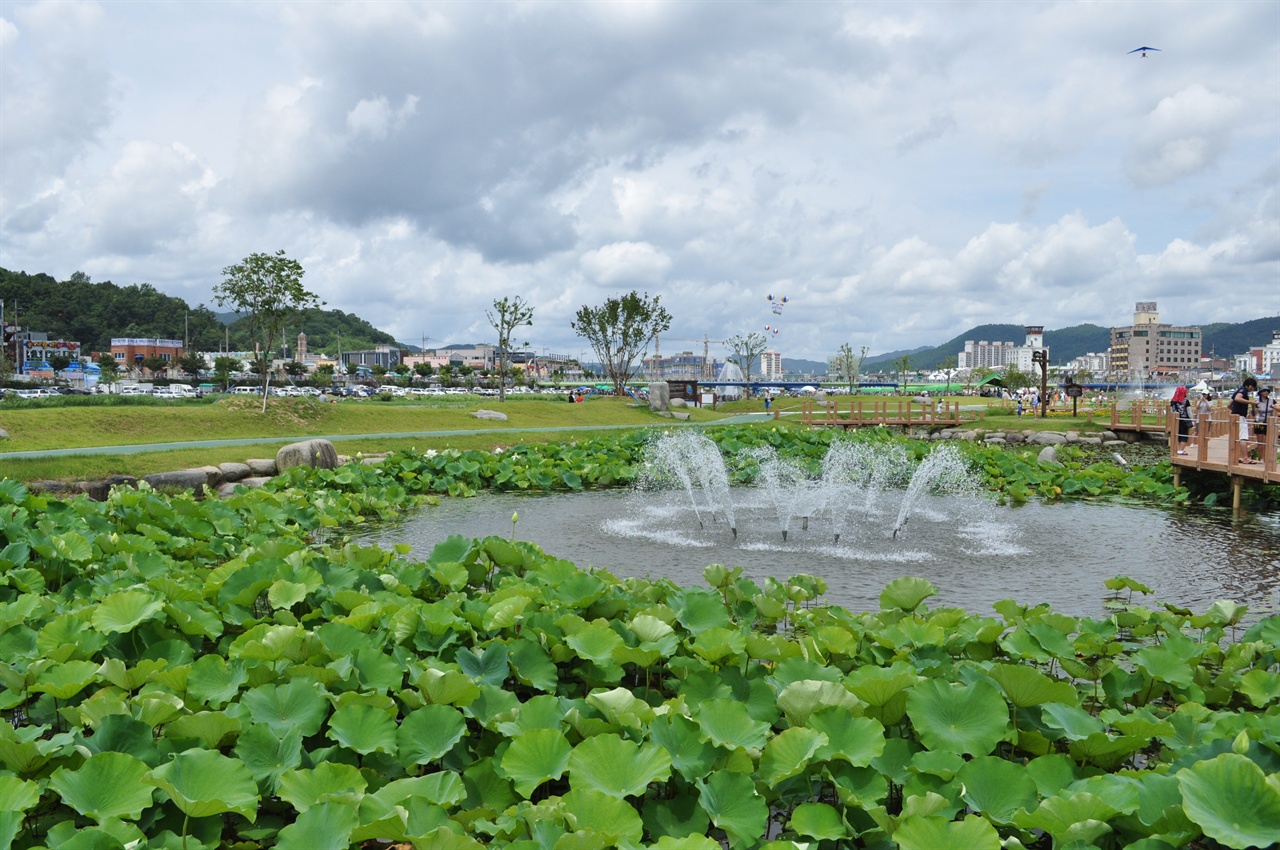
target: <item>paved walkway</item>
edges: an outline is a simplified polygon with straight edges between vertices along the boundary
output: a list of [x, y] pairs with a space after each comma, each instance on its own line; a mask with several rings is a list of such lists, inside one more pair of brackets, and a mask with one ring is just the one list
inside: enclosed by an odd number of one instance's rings
[[217, 440], [199, 440], [176, 442], [88, 447], [0, 453], [0, 462], [5, 460], [99, 454], [134, 454], [173, 450], [271, 444], [284, 444], [312, 439], [324, 439], [335, 442], [363, 439], [403, 439], [479, 435], [632, 430], [690, 424], [701, 424], [709, 426], [765, 421], [770, 414], [754, 413], [738, 415], [707, 423], [684, 423], [676, 421], [661, 424], [647, 425], [552, 426], [548, 427], [498, 428], [330, 435], [310, 435]]

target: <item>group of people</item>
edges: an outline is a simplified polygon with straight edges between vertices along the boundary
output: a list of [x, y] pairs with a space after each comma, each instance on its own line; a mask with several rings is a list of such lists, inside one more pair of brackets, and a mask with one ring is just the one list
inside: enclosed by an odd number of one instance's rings
[[[1252, 436], [1266, 434], [1269, 422], [1276, 413], [1270, 387], [1259, 388], [1256, 378], [1247, 377], [1232, 395], [1228, 409], [1231, 415], [1238, 417], [1239, 428], [1237, 445], [1241, 456], [1236, 461], [1241, 464], [1257, 464], [1263, 462], [1253, 457], [1251, 452], [1258, 447]], [[1207, 389], [1203, 390], [1193, 409], [1186, 386], [1179, 386], [1175, 391], [1170, 403], [1178, 419], [1178, 455], [1186, 455], [1188, 450], [1195, 447], [1188, 443], [1192, 420], [1212, 410], [1211, 395]]]

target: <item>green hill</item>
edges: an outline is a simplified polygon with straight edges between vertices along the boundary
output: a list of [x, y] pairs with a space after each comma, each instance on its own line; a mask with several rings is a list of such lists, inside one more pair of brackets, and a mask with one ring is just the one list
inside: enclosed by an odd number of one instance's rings
[[[17, 323], [24, 328], [47, 333], [51, 339], [78, 341], [86, 353], [109, 350], [111, 337], [151, 337], [188, 340], [192, 349], [199, 351], [246, 350], [252, 347], [243, 320], [237, 320], [233, 314], [217, 313], [204, 305], [192, 307], [185, 300], [163, 294], [147, 283], [119, 286], [110, 282], [93, 283], [88, 276], [76, 271], [67, 281], [58, 281], [46, 274], [29, 274], [0, 268], [0, 300], [4, 301], [7, 323]], [[377, 329], [359, 317], [336, 309], [308, 313], [296, 327], [287, 327], [283, 341], [292, 347], [298, 331], [307, 333], [309, 351], [336, 354], [339, 346], [346, 351], [372, 347], [377, 343], [395, 344], [393, 336]]]

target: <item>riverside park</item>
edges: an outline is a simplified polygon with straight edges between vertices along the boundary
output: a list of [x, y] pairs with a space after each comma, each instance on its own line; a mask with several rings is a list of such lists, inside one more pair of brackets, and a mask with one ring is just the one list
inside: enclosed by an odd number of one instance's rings
[[[689, 409], [680, 422], [618, 397], [573, 404], [537, 398], [340, 403], [225, 398], [215, 401], [4, 402], [0, 409], [0, 781], [0, 847], [74, 847], [970, 848], [1268, 848], [1280, 833], [1280, 487], [1250, 481], [1236, 511], [1226, 476], [1175, 474], [1167, 442], [1105, 443], [1102, 416], [1019, 418], [996, 405], [959, 428], [822, 427], [785, 400]], [[132, 482], [149, 474], [275, 457], [285, 443], [324, 437], [341, 456], [331, 469], [299, 465], [214, 496]], [[98, 502], [75, 492], [74, 481], [128, 478]], [[1048, 456], [1036, 433], [1065, 435]]]

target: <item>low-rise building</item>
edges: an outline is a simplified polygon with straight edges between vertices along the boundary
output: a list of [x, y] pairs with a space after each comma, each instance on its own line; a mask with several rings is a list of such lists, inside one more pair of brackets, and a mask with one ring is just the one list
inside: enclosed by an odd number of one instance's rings
[[179, 340], [152, 338], [111, 338], [111, 354], [116, 363], [125, 368], [139, 367], [144, 359], [157, 358], [171, 364], [183, 357], [183, 342]]
[[1133, 325], [1111, 328], [1110, 352], [1112, 373], [1119, 376], [1158, 377], [1172, 377], [1199, 369], [1202, 350], [1202, 332], [1199, 326], [1177, 326], [1161, 323], [1156, 302], [1136, 302]]

